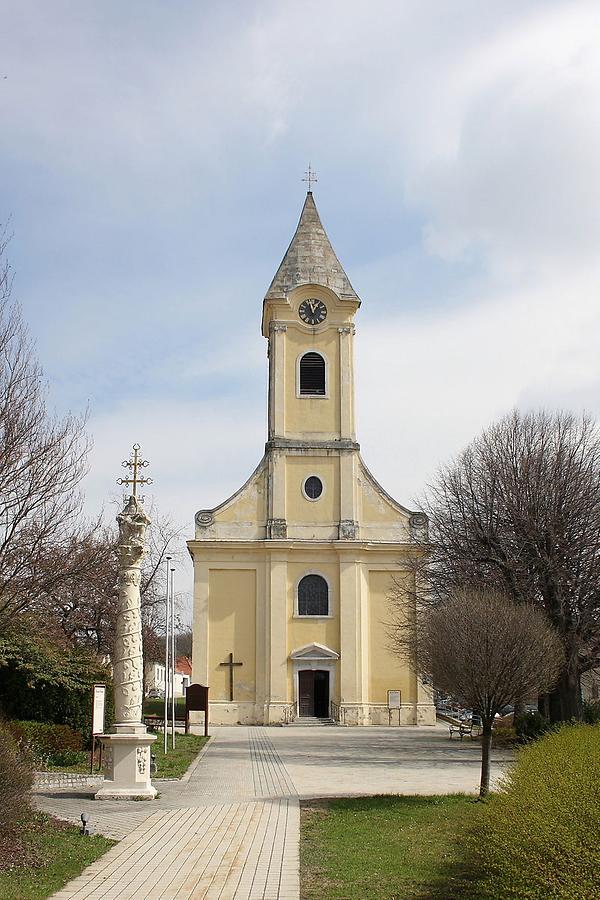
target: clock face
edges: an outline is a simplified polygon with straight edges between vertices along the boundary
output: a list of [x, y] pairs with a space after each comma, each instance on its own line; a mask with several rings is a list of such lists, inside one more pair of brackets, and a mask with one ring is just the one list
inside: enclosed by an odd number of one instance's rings
[[313, 325], [317, 325], [321, 323], [325, 320], [327, 313], [327, 309], [324, 303], [318, 299], [306, 299], [299, 305], [299, 316], [306, 324]]

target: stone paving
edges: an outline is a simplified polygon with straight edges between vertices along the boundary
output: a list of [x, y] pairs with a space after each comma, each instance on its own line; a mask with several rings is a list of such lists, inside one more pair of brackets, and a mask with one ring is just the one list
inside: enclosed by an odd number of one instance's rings
[[[299, 798], [389, 793], [427, 793], [476, 792], [478, 783], [481, 748], [477, 742], [450, 740], [445, 726], [413, 728], [250, 727], [215, 727], [212, 740], [182, 781], [158, 781], [159, 797], [152, 802], [94, 801], [91, 792], [41, 789], [36, 795], [38, 808], [76, 824], [85, 810], [94, 829], [121, 842], [54, 896], [59, 900], [116, 900], [122, 898], [206, 898], [210, 900], [248, 900], [275, 898], [299, 900]], [[510, 758], [506, 753], [493, 754], [493, 772], [496, 778]]]

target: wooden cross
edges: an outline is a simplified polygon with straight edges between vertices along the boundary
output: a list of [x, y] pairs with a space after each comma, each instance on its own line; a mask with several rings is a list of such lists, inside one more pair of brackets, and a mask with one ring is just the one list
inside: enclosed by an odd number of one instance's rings
[[230, 701], [233, 701], [234, 685], [234, 673], [233, 671], [234, 667], [242, 666], [243, 663], [233, 661], [233, 653], [230, 653], [229, 656], [228, 661], [220, 663], [221, 667], [229, 667], [230, 698], [229, 696]]
[[312, 192], [312, 184], [317, 182], [318, 180], [315, 172], [312, 168], [310, 162], [309, 164], [305, 176], [302, 180], [308, 183], [308, 193]]
[[133, 478], [121, 478], [117, 479], [117, 484], [122, 485], [132, 485], [132, 496], [137, 498], [137, 485], [152, 484], [152, 479], [142, 477], [138, 475], [138, 469], [149, 466], [149, 461], [141, 459], [140, 450], [140, 444], [133, 444], [133, 458], [122, 462], [123, 467], [132, 469]]

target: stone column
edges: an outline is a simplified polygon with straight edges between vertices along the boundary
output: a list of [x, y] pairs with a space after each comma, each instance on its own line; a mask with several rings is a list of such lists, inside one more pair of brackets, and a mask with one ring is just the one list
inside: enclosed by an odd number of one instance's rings
[[138, 499], [131, 495], [125, 507], [117, 517], [119, 528], [118, 558], [119, 562], [119, 607], [113, 657], [113, 671], [115, 722], [111, 734], [99, 736], [102, 743], [105, 781], [103, 786], [96, 794], [96, 799], [153, 799], [157, 793], [150, 780], [150, 747], [157, 737], [147, 734], [142, 719], [143, 681], [143, 663], [140, 598], [141, 562], [145, 551], [144, 536], [150, 521]]

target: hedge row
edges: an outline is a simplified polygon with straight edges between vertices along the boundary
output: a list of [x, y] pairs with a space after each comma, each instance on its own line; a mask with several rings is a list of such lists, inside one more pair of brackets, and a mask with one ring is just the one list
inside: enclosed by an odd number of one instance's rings
[[515, 767], [508, 773], [500, 790], [490, 798], [479, 815], [469, 841], [469, 869], [478, 874], [477, 898], [519, 898], [537, 900], [560, 898], [571, 900], [597, 900], [600, 894], [600, 725], [567, 725], [520, 750]]
[[5, 723], [5, 728], [13, 737], [21, 750], [31, 755], [35, 768], [44, 769], [48, 765], [58, 766], [63, 765], [70, 765], [81, 761], [84, 741], [81, 733], [66, 725], [28, 721], [11, 720]]
[[[164, 699], [145, 699], [143, 703], [143, 711], [145, 715], [157, 715], [161, 717], [164, 715]], [[176, 717], [182, 719], [185, 715], [185, 697], [175, 697]], [[169, 704], [169, 717], [171, 708], [170, 703]]]

